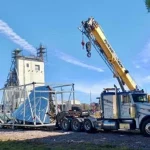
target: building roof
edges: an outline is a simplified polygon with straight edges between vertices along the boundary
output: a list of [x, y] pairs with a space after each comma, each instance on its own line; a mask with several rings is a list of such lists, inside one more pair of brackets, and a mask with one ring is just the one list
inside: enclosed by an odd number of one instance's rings
[[32, 57], [28, 56], [17, 56], [17, 59], [28, 60], [32, 61], [45, 62], [39, 57], [38, 57], [30, 56]]

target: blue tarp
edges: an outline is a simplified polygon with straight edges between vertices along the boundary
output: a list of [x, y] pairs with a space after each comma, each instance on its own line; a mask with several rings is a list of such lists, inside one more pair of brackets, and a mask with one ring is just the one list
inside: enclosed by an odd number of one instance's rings
[[[17, 120], [22, 121], [25, 119], [25, 121], [27, 123], [33, 123], [34, 121], [34, 119], [36, 119], [36, 123], [40, 124], [42, 122], [43, 124], [47, 124], [50, 123], [50, 116], [49, 116], [46, 114], [49, 110], [49, 97], [50, 93], [48, 92], [40, 92], [41, 91], [50, 91], [49, 87], [47, 86], [40, 86], [35, 88], [35, 91], [40, 91], [38, 92], [35, 92], [35, 100], [36, 112], [36, 116], [34, 116], [34, 91], [31, 91], [30, 95], [29, 93], [29, 100], [28, 98], [20, 105], [18, 109], [16, 109], [13, 113], [13, 118], [14, 116]], [[25, 108], [25, 118], [24, 117], [24, 106]]]

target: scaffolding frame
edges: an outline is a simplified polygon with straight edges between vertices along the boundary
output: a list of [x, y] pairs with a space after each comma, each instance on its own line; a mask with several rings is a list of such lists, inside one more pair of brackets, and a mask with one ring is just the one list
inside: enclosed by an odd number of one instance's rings
[[[1, 101], [1, 105], [3, 105], [2, 109], [0, 112], [0, 117], [4, 117], [2, 118], [4, 119], [0, 118], [0, 126], [11, 126], [13, 129], [15, 126], [26, 127], [37, 127], [50, 126], [54, 126], [56, 120], [53, 121], [48, 124], [45, 124], [41, 121], [40, 120], [36, 114], [37, 109], [36, 106], [36, 96], [35, 96], [37, 92], [44, 93], [49, 93], [53, 94], [54, 97], [53, 102], [55, 102], [55, 113], [57, 116], [58, 110], [58, 102], [57, 95], [60, 94], [61, 96], [61, 104], [63, 107], [64, 101], [63, 96], [65, 93], [69, 93], [69, 97], [68, 102], [70, 101], [71, 95], [72, 95], [73, 104], [75, 104], [75, 99], [74, 84], [53, 84], [37, 83], [33, 82], [25, 85], [23, 85], [12, 87], [5, 87], [1, 89], [0, 90], [1, 91], [3, 92], [2, 100]], [[16, 123], [16, 118], [14, 117], [12, 117], [15, 110], [16, 109], [18, 109], [22, 103], [23, 106], [24, 104], [23, 111], [23, 123]], [[33, 120], [33, 124], [28, 124], [25, 120], [25, 113], [26, 111], [25, 100], [29, 102], [29, 107], [31, 111], [32, 118], [36, 118], [34, 119]], [[30, 89], [29, 91], [27, 90], [30, 85], [32, 88], [34, 104], [32, 108], [30, 100], [29, 95], [31, 93]], [[48, 86], [52, 89], [45, 91], [41, 90], [36, 91], [36, 87], [39, 87], [40, 85], [43, 86]], [[11, 96], [17, 91], [19, 95], [17, 100]], [[66, 91], [65, 92], [64, 87], [68, 87], [69, 85], [71, 88], [72, 89]], [[14, 108], [16, 101], [18, 105], [18, 108]], [[49, 109], [49, 100], [46, 109]], [[38, 120], [39, 120], [40, 124], [35, 121]], [[7, 108], [10, 111], [8, 112], [7, 113]], [[11, 120], [9, 121], [8, 122], [8, 117]]]

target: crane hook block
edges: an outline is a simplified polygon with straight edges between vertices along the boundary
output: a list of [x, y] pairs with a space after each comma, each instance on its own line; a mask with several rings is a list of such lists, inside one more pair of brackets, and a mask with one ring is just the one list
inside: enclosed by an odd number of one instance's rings
[[86, 51], [89, 52], [91, 51], [91, 42], [87, 42], [86, 45]]
[[89, 51], [87, 54], [87, 57], [91, 58], [89, 57], [91, 57], [91, 53]]

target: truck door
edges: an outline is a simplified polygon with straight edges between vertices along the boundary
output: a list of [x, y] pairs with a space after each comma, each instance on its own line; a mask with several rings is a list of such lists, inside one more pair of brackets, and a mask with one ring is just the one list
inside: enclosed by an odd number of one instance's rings
[[130, 108], [131, 100], [129, 95], [120, 95], [120, 117], [123, 118], [131, 118], [130, 115], [130, 109], [129, 111]]

